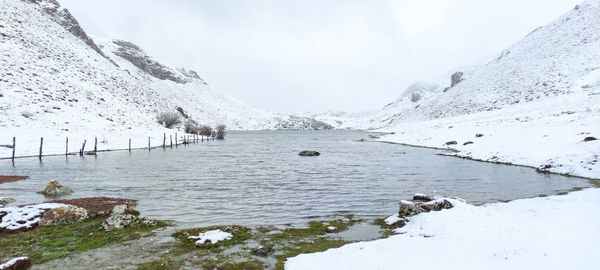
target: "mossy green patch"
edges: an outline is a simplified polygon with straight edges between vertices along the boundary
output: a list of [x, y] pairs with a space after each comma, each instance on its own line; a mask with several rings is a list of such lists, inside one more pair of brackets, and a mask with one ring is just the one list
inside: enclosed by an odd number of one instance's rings
[[221, 258], [217, 260], [207, 260], [202, 263], [202, 269], [211, 270], [215, 269], [226, 270], [262, 270], [266, 268], [265, 264], [263, 262], [256, 260], [252, 260], [236, 262], [226, 262], [224, 258]]
[[6, 258], [20, 256], [28, 256], [34, 264], [39, 264], [54, 259], [66, 257], [70, 255], [105, 246], [150, 235], [153, 229], [169, 226], [167, 222], [157, 221], [157, 226], [151, 226], [140, 223], [134, 223], [123, 229], [117, 229], [108, 232], [101, 229], [101, 225], [105, 218], [96, 218], [85, 222], [67, 225], [49, 226], [39, 226], [31, 231], [8, 235], [0, 237], [0, 257]]
[[[201, 228], [195, 228], [182, 230], [175, 233], [172, 236], [176, 238], [179, 242], [181, 247], [185, 250], [192, 250], [200, 248], [203, 249], [217, 249], [234, 245], [241, 244], [252, 237], [251, 229], [242, 226], [232, 225], [228, 225], [226, 226], [213, 226]], [[196, 236], [200, 234], [212, 230], [219, 230], [230, 233], [232, 234], [232, 238], [227, 240], [220, 241], [216, 243], [212, 244], [208, 244], [202, 245], [197, 247], [195, 244], [196, 240], [188, 238], [191, 236]]]
[[177, 260], [165, 258], [161, 258], [161, 259], [152, 260], [152, 261], [144, 263], [138, 266], [137, 270], [167, 270], [178, 269], [182, 266], [184, 262], [181, 260]]
[[378, 218], [373, 221], [373, 224], [378, 226], [383, 230], [380, 232], [382, 237], [388, 237], [393, 234], [393, 231], [398, 228], [405, 226], [405, 222], [404, 220], [400, 220], [395, 223], [390, 225], [386, 223], [384, 218]]

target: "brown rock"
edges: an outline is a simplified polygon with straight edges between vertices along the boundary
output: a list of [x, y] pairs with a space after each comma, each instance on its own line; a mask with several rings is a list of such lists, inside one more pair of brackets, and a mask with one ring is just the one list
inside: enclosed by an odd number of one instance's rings
[[69, 224], [77, 223], [85, 221], [88, 217], [88, 211], [85, 209], [74, 205], [66, 206], [48, 210], [43, 216], [38, 225], [44, 226]]

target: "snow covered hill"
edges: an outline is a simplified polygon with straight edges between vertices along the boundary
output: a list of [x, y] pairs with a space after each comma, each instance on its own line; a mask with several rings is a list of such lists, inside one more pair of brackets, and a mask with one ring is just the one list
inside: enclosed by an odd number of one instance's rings
[[[431, 85], [419, 83], [413, 86], [407, 94], [377, 112], [361, 117], [322, 115], [314, 117], [328, 122], [334, 126], [377, 130], [396, 133], [381, 140], [431, 147], [448, 147], [461, 151], [453, 155], [489, 161], [510, 163], [538, 167], [542, 170], [581, 176], [600, 178], [600, 141], [583, 142], [586, 137], [600, 137], [600, 0], [587, 0], [545, 27], [538, 28], [485, 64], [458, 71], [442, 86], [436, 88]], [[476, 134], [485, 135], [479, 138]]]
[[[41, 136], [63, 138], [67, 136], [78, 137], [148, 137], [144, 134], [174, 133], [159, 125], [156, 119], [158, 114], [165, 112], [179, 113], [200, 124], [212, 125], [225, 124], [231, 129], [318, 129], [329, 128], [326, 124], [307, 117], [278, 114], [258, 109], [212, 90], [194, 71], [172, 67], [159, 63], [134, 44], [118, 40], [105, 40], [88, 36], [74, 17], [55, 0], [0, 0], [0, 145], [10, 144], [13, 136], [17, 136], [22, 144], [38, 140]], [[11, 151], [0, 148], [0, 157]], [[18, 152], [23, 155], [32, 153]]]

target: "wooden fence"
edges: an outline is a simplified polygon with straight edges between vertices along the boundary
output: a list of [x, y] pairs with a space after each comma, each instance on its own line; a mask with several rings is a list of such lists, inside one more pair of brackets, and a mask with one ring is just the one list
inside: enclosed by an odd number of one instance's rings
[[[85, 155], [94, 155], [98, 152], [118, 151], [127, 150], [130, 152], [137, 149], [147, 149], [150, 151], [155, 148], [164, 148], [162, 149], [177, 147], [180, 145], [185, 145], [198, 143], [211, 140], [215, 141], [215, 136], [207, 136], [195, 134], [185, 134], [181, 136], [181, 140], [176, 132], [174, 136], [169, 134], [169, 141], [167, 144], [167, 135], [165, 132], [163, 135], [162, 145], [152, 147], [151, 142], [152, 137], [148, 137], [148, 146], [140, 148], [132, 148], [132, 139], [129, 137], [127, 149], [110, 149], [98, 150], [98, 138], [94, 137], [94, 145], [93, 150], [86, 151], [87, 140], [83, 140], [81, 148], [78, 149], [78, 152], [69, 152], [69, 137], [65, 137], [65, 156], [74, 155], [84, 156]], [[17, 137], [12, 137], [12, 145], [2, 145], [5, 147], [12, 148], [12, 154], [10, 158], [0, 158], [1, 159], [10, 159], [14, 162], [15, 158], [38, 157], [41, 161], [44, 156], [59, 156], [64, 154], [51, 154], [45, 155], [43, 154], [44, 144], [44, 138], [40, 137], [39, 152], [38, 156], [16, 156], [17, 142]]]

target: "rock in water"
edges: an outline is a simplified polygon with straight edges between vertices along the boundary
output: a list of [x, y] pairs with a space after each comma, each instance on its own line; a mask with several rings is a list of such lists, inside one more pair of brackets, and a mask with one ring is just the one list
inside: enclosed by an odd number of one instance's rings
[[18, 257], [5, 262], [0, 264], [0, 269], [3, 270], [24, 270], [29, 269], [32, 265], [32, 264], [31, 260], [27, 257]]
[[320, 153], [316, 151], [303, 151], [299, 153], [299, 156], [320, 156]]
[[3, 197], [1, 198], [0, 199], [0, 205], [6, 206], [7, 205], [16, 201], [14, 200], [16, 199]]
[[39, 223], [40, 226], [59, 225], [77, 223], [85, 221], [88, 217], [88, 212], [86, 209], [73, 205], [65, 206], [48, 210], [43, 216]]
[[73, 190], [67, 187], [62, 186], [58, 181], [54, 180], [53, 180], [48, 183], [43, 191], [39, 192], [41, 194], [47, 197], [57, 197], [67, 195], [73, 193]]

